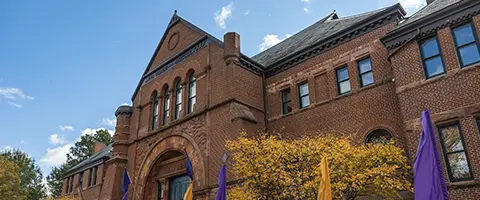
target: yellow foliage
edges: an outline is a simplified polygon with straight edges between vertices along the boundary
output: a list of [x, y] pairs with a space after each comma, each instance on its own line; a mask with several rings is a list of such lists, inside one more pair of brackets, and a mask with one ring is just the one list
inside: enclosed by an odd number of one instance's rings
[[27, 195], [21, 190], [20, 185], [20, 174], [19, 167], [14, 163], [10, 161], [4, 156], [0, 154], [0, 200], [27, 200]]
[[332, 188], [332, 195], [334, 199], [353, 199], [358, 196], [366, 195], [371, 196], [377, 195], [389, 199], [395, 199], [399, 197], [398, 191], [413, 191], [408, 178], [409, 166], [403, 150], [392, 143], [388, 144], [366, 145], [356, 145], [348, 138], [328, 136], [324, 137], [308, 137], [297, 139], [280, 139], [274, 136], [263, 135], [248, 139], [245, 132], [236, 140], [227, 142], [227, 148], [233, 152], [234, 164], [233, 171], [243, 180], [242, 184], [228, 191], [229, 199], [316, 199], [320, 181], [320, 174], [319, 165], [323, 156], [327, 156], [329, 161], [330, 177]]

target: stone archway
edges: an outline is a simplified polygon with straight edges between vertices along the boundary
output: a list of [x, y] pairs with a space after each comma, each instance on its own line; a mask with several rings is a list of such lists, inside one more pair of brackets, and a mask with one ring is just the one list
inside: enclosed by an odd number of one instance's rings
[[[137, 177], [135, 185], [135, 194], [134, 199], [138, 200], [147, 199], [151, 199], [152, 196], [157, 190], [150, 182], [165, 178], [181, 175], [185, 167], [185, 156], [183, 152], [183, 147], [187, 151], [193, 166], [195, 184], [194, 185], [194, 189], [200, 188], [205, 185], [205, 172], [204, 161], [199, 147], [190, 136], [182, 134], [183, 135], [171, 135], [159, 140], [149, 151], [146, 157], [142, 163], [136, 177]], [[167, 164], [166, 168], [171, 167], [171, 173], [167, 171], [162, 172], [158, 172], [158, 169]]]

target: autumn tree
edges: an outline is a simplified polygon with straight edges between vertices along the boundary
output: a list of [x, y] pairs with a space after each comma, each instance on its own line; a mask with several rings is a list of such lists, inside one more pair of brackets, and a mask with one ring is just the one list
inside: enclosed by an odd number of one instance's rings
[[319, 188], [320, 180], [320, 174], [319, 165], [322, 157], [327, 156], [329, 163], [332, 194], [335, 199], [352, 200], [360, 196], [380, 196], [386, 199], [394, 199], [399, 197], [398, 191], [412, 191], [411, 185], [408, 179], [409, 166], [403, 150], [393, 144], [359, 145], [353, 144], [349, 138], [328, 136], [322, 137], [307, 137], [296, 139], [280, 139], [275, 136], [263, 135], [251, 138], [246, 138], [246, 133], [242, 133], [238, 139], [227, 142], [227, 148], [233, 152], [234, 165], [233, 172], [242, 180], [240, 184], [228, 192], [230, 199], [315, 199]]
[[113, 138], [107, 130], [102, 129], [97, 131], [92, 135], [85, 135], [81, 136], [80, 140], [75, 143], [73, 147], [71, 147], [69, 152], [67, 155], [67, 162], [59, 166], [52, 168], [51, 173], [47, 177], [47, 184], [50, 189], [51, 195], [53, 197], [60, 197], [62, 190], [63, 176], [68, 170], [84, 160], [91, 156], [96, 142], [101, 142], [107, 145], [113, 142]]
[[0, 154], [0, 200], [26, 200], [27, 196], [25, 192], [21, 189], [20, 178], [20, 170], [18, 166], [13, 162], [9, 160], [6, 156]]
[[42, 181], [43, 177], [40, 167], [36, 164], [34, 159], [24, 152], [18, 149], [7, 151], [1, 153], [4, 157], [8, 159], [16, 165], [18, 166], [19, 171], [20, 183], [20, 187], [22, 191], [26, 194], [29, 200], [35, 200], [40, 199], [46, 197], [46, 189]]

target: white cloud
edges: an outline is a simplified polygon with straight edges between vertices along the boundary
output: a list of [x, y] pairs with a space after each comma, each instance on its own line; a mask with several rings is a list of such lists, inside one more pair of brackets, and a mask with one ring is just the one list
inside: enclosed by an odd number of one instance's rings
[[110, 134], [110, 135], [114, 136], [113, 135], [115, 131], [113, 130], [109, 130], [105, 128], [101, 127], [102, 128], [90, 129], [92, 128], [87, 128], [82, 131], [81, 136], [88, 135], [92, 135], [96, 133], [97, 131], [102, 130], [107, 130]]
[[129, 103], [124, 103], [122, 104], [121, 105], [121, 106], [125, 105], [130, 106], [133, 104]]
[[74, 128], [71, 126], [67, 125], [65, 126], [61, 125], [59, 126], [60, 130], [65, 131], [74, 131]]
[[0, 88], [0, 96], [3, 96], [3, 98], [15, 100], [25, 100], [23, 99], [29, 100], [33, 100], [34, 98], [30, 96], [25, 95], [21, 90], [22, 89], [16, 88]]
[[49, 139], [51, 144], [55, 144], [53, 145], [59, 144], [63, 145], [63, 144], [67, 143], [67, 142], [64, 137], [65, 136], [61, 136], [61, 137], [57, 134], [54, 134], [50, 135]]
[[11, 146], [7, 145], [6, 146], [0, 147], [0, 151], [8, 151], [13, 149]]
[[306, 13], [309, 13], [310, 12], [309, 8], [311, 1], [312, 0], [301, 0], [301, 2], [305, 3], [305, 5], [303, 9]]
[[277, 35], [273, 34], [268, 34], [264, 37], [263, 42], [259, 46], [260, 51], [263, 51], [277, 44], [287, 38], [291, 36], [290, 34], [286, 34], [284, 38], [281, 38]]
[[115, 127], [116, 125], [116, 118], [103, 118], [102, 120], [102, 124], [106, 126]]
[[244, 13], [244, 15], [249, 15], [250, 14], [250, 10], [246, 10]]
[[221, 10], [222, 11], [216, 11], [214, 14], [214, 19], [218, 26], [219, 26], [224, 29], [227, 27], [226, 24], [226, 20], [231, 17], [233, 10], [233, 2], [231, 2], [227, 5], [222, 7]]
[[51, 149], [49, 148], [48, 147], [47, 152], [40, 160], [40, 164], [46, 167], [57, 166], [67, 161], [67, 154], [72, 146], [74, 145], [70, 144], [66, 144], [66, 145]]
[[12, 102], [7, 102], [7, 104], [13, 107], [19, 108], [23, 108], [23, 105], [21, 104], [16, 103]]
[[413, 11], [418, 9], [426, 4], [426, 1], [424, 0], [398, 0], [399, 3], [408, 11]]

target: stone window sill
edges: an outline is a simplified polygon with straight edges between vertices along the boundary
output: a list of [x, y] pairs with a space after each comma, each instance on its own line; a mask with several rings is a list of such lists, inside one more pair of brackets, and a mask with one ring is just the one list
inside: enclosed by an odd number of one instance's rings
[[451, 183], [447, 183], [448, 190], [449, 189], [454, 189], [459, 188], [470, 187], [479, 186], [480, 184], [480, 180], [470, 180], [466, 181], [456, 182]]

